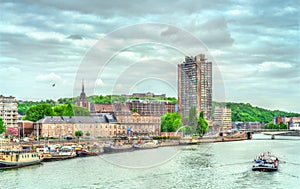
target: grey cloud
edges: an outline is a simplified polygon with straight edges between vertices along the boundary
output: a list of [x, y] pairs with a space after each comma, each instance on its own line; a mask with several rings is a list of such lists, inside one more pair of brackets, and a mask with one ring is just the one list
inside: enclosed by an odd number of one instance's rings
[[179, 32], [177, 28], [172, 27], [168, 27], [168, 28], [164, 30], [159, 34], [162, 36], [170, 36], [175, 35]]
[[190, 26], [190, 31], [194, 34], [210, 48], [218, 48], [231, 47], [234, 42], [234, 40], [229, 30], [228, 31], [227, 20], [223, 17], [214, 17], [212, 18], [207, 20], [203, 23], [197, 24]]
[[116, 15], [121, 16], [138, 16], [152, 14], [169, 14], [170, 11], [174, 12], [183, 13], [188, 13], [199, 12], [203, 10], [221, 8], [228, 4], [228, 1], [217, 0], [215, 1], [206, 1], [204, 0], [187, 3], [187, 2], [183, 0], [175, 1], [169, 0], [157, 2], [153, 2], [152, 0], [145, 0], [142, 2], [136, 0], [128, 2], [123, 0], [105, 1], [94, 1], [90, 0], [84, 1], [77, 0], [73, 1], [61, 1], [57, 0], [51, 1], [39, 1], [27, 0], [25, 4], [31, 4], [43, 7], [47, 7], [67, 11], [73, 11], [80, 12], [84, 14], [96, 14], [106, 16], [112, 16]]
[[[207, 45], [209, 49], [221, 51], [225, 53], [217, 55], [215, 59], [221, 66], [225, 76], [223, 80], [229, 82], [228, 90], [230, 95], [242, 101], [255, 102], [251, 97], [268, 93], [268, 89], [273, 90], [272, 81], [279, 82], [287, 86], [286, 90], [291, 85], [299, 85], [299, 37], [299, 11], [293, 11], [295, 7], [299, 7], [299, 2], [293, 1], [195, 1], [187, 2], [183, 0], [155, 2], [148, 0], [142, 2], [112, 1], [43, 1], [7, 1], [3, 0], [0, 5], [2, 27], [0, 53], [6, 58], [0, 62], [1, 67], [10, 66], [19, 67], [24, 74], [32, 74], [42, 72], [46, 69], [71, 81], [84, 54], [90, 62], [78, 77], [84, 76], [89, 67], [97, 66], [108, 53], [119, 51], [123, 43], [125, 50], [137, 54], [137, 58], [164, 58], [175, 65], [183, 60], [183, 54], [175, 55], [171, 53], [159, 54], [153, 49], [144, 45], [128, 49], [126, 45], [133, 41], [140, 42], [147, 38], [165, 44], [168, 40], [173, 48], [180, 48], [184, 50], [189, 48], [193, 50], [189, 55], [194, 55], [205, 49], [198, 39]], [[264, 72], [252, 71], [255, 67], [266, 61], [285, 62], [291, 64], [292, 68], [279, 70], [275, 69]], [[133, 81], [135, 74], [147, 75], [147, 71], [155, 77], [159, 77], [158, 73], [165, 70], [165, 76], [171, 78], [174, 73], [168, 72], [168, 68], [147, 66], [145, 73], [142, 67], [134, 68], [135, 72], [128, 78], [128, 82]], [[78, 43], [88, 39], [95, 39], [106, 35], [108, 40], [98, 48], [104, 49], [100, 58], [97, 49], [91, 52], [86, 53], [89, 47]], [[168, 23], [163, 27], [152, 28], [144, 27], [113, 34], [109, 33], [120, 27], [147, 22], [153, 22]], [[64, 38], [59, 40], [47, 38], [38, 39], [29, 37], [31, 31], [46, 33], [52, 32]], [[113, 66], [126, 70], [126, 66], [136, 60], [123, 58], [117, 59]], [[240, 87], [248, 88], [255, 87], [260, 91], [254, 91], [251, 95], [239, 91]], [[180, 27], [196, 37], [196, 38], [188, 38], [182, 34]], [[229, 10], [242, 10], [239, 15], [228, 15]], [[112, 68], [108, 75], [119, 74]], [[5, 31], [8, 22], [14, 27]], [[278, 90], [278, 97], [287, 95]], [[235, 82], [235, 74], [240, 75], [239, 80]], [[109, 84], [115, 81], [110, 78], [106, 78]], [[16, 84], [7, 80], [7, 86]], [[83, 36], [84, 40], [68, 40], [71, 39], [79, 39]], [[54, 96], [63, 96], [57, 92]], [[19, 84], [15, 85], [16, 89], [20, 88]], [[40, 91], [39, 95], [47, 96]], [[173, 55], [180, 58], [169, 57]], [[111, 47], [106, 49], [106, 45]]]
[[67, 37], [67, 39], [69, 39], [80, 40], [84, 38], [82, 36], [77, 34], [74, 34]]
[[263, 79], [263, 78], [271, 80], [271, 79], [276, 80], [289, 80], [293, 78], [296, 78], [300, 79], [299, 74], [300, 69], [296, 66], [294, 66], [290, 68], [283, 68], [273, 67], [272, 69], [264, 71], [259, 71], [254, 74], [254, 75]]

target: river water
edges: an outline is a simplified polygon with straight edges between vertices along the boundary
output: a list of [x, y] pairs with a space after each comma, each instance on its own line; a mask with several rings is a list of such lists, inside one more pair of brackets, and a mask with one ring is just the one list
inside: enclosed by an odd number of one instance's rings
[[[266, 188], [287, 189], [299, 188], [300, 184], [300, 137], [296, 137], [276, 136], [276, 140], [260, 140], [264, 138], [270, 139], [270, 136], [259, 134], [255, 134], [252, 140], [218, 143], [202, 144], [194, 146], [187, 146], [167, 147], [114, 154], [106, 154], [95, 157], [77, 158], [69, 160], [54, 162], [48, 162], [38, 165], [17, 169], [0, 171], [0, 189], [20, 188], [25, 189], [44, 188], [48, 189], [75, 188], [141, 188], [213, 188], [227, 189], [232, 188]], [[269, 152], [277, 156], [280, 160], [279, 171], [270, 173], [251, 171], [253, 159], [262, 152]]]

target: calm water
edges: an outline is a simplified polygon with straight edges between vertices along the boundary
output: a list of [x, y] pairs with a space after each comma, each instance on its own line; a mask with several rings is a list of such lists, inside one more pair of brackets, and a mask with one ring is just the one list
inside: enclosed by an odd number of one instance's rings
[[[300, 137], [277, 137], [278, 140], [251, 140], [234, 142], [207, 144], [202, 144], [197, 146], [177, 147], [168, 147], [115, 154], [107, 154], [96, 157], [79, 158], [57, 162], [50, 162], [39, 165], [12, 170], [0, 171], [0, 189], [19, 188], [53, 188], [57, 189], [64, 188], [146, 188], [242, 188], [280, 188], [284, 189], [299, 188], [300, 184]], [[252, 161], [256, 155], [264, 151], [269, 151], [278, 156], [280, 161], [279, 171], [271, 173], [255, 172], [251, 171]], [[255, 135], [254, 138], [270, 138], [270, 136], [260, 135]]]

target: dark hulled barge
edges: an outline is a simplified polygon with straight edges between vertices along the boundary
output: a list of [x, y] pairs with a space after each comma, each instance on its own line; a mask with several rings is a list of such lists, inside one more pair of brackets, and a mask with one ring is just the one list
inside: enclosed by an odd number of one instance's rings
[[0, 169], [4, 169], [17, 168], [31, 165], [40, 164], [43, 159], [41, 154], [36, 152], [32, 152], [23, 150], [14, 151], [16, 150], [1, 150], [0, 153]]

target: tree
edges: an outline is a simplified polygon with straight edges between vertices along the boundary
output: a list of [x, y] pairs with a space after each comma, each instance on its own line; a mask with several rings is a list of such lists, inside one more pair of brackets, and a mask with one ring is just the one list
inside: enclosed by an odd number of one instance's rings
[[90, 133], [88, 131], [84, 134], [87, 136], [90, 136]]
[[10, 127], [6, 129], [6, 136], [10, 136], [9, 137], [13, 136], [17, 136], [18, 134], [18, 130], [16, 128], [12, 128]]
[[74, 106], [74, 112], [75, 116], [89, 116], [90, 114], [89, 110], [86, 108], [85, 108], [78, 106]]
[[62, 114], [64, 116], [74, 116], [74, 112], [73, 108], [71, 104], [67, 104], [65, 107], [65, 108]]
[[82, 135], [83, 137], [83, 132], [81, 130], [77, 130], [76, 132], [75, 130], [75, 135], [77, 138], [79, 143], [79, 139]]
[[4, 133], [6, 131], [6, 127], [5, 127], [3, 119], [0, 117], [0, 134]]
[[279, 129], [285, 130], [283, 129], [288, 129], [288, 126], [282, 122], [279, 124]]
[[280, 129], [285, 130], [283, 129], [288, 129], [288, 126], [282, 122], [279, 124], [275, 124], [271, 122], [269, 123], [263, 128], [268, 129]]
[[56, 105], [53, 109], [55, 117], [56, 116], [74, 116], [74, 109], [72, 105], [70, 104], [62, 104], [57, 106]]
[[38, 104], [40, 105], [33, 106], [29, 108], [26, 112], [26, 114], [24, 118], [22, 119], [35, 122], [41, 119], [45, 116], [53, 116], [54, 114], [53, 110], [51, 105], [47, 104]]
[[190, 106], [188, 120], [189, 127], [190, 126], [193, 128], [193, 132], [197, 132], [196, 131], [198, 123], [198, 119], [196, 113], [196, 108], [197, 107], [193, 106], [191, 108]]
[[58, 105], [53, 108], [54, 114], [56, 116], [62, 116], [65, 109], [66, 105], [62, 104], [63, 105]]
[[164, 132], [173, 132], [177, 131], [178, 128], [182, 126], [181, 115], [175, 112], [173, 113], [168, 113], [161, 117], [161, 131]]
[[205, 120], [203, 111], [201, 111], [199, 115], [198, 121], [197, 130], [196, 130], [199, 135], [202, 136], [208, 131], [208, 122]]
[[194, 132], [194, 128], [190, 126], [187, 126], [182, 129], [184, 134], [189, 135], [193, 134]]
[[84, 133], [80, 130], [76, 130], [78, 131], [75, 131], [75, 136], [77, 137], [81, 137], [83, 134]]
[[267, 125], [266, 124], [264, 128], [267, 129], [273, 129], [274, 127], [274, 126], [273, 122], [269, 122]]

